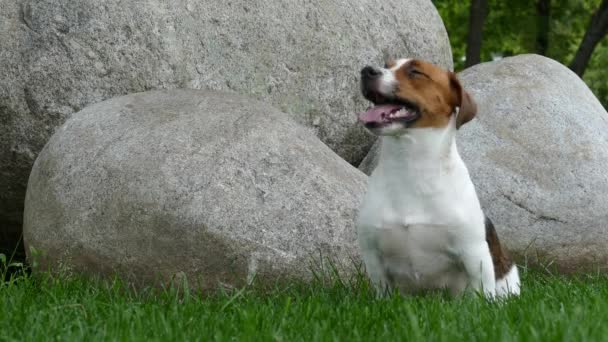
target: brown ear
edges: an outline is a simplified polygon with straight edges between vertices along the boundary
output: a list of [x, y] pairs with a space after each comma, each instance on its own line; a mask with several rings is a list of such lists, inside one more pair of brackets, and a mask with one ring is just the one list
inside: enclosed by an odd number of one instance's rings
[[461, 126], [474, 118], [477, 112], [477, 106], [472, 98], [464, 89], [455, 74], [450, 72], [450, 84], [455, 100], [455, 106], [459, 107], [459, 111], [457, 115], [456, 122], [456, 127], [458, 130]]

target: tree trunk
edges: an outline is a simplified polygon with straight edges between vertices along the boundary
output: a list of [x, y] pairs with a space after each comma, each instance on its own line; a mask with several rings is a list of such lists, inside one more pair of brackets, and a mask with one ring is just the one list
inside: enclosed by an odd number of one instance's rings
[[488, 13], [488, 5], [487, 0], [471, 0], [470, 8], [469, 27], [467, 42], [465, 68], [479, 63], [481, 59], [480, 57], [481, 51], [482, 37], [483, 25]]
[[536, 52], [541, 55], [546, 55], [548, 49], [549, 41], [548, 37], [550, 30], [550, 18], [551, 0], [538, 0], [536, 5], [537, 13], [537, 24], [536, 47]]
[[576, 74], [582, 77], [595, 47], [608, 32], [608, 0], [603, 0], [598, 10], [593, 15], [590, 23], [586, 31], [581, 43], [571, 64], [570, 67]]

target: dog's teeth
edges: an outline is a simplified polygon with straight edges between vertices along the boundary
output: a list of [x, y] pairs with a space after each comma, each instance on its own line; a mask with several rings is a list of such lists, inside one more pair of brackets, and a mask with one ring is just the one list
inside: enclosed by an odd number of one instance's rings
[[393, 119], [407, 116], [409, 112], [408, 111], [406, 108], [402, 108], [397, 111], [391, 112], [384, 114], [386, 118], [391, 119]]

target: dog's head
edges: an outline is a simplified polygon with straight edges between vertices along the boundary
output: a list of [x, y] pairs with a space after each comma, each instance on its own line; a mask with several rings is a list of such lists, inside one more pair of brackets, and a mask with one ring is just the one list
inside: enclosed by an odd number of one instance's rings
[[414, 59], [401, 59], [396, 61], [388, 61], [384, 68], [376, 68], [368, 65], [361, 70], [361, 87], [363, 95], [374, 104], [367, 111], [359, 114], [359, 120], [373, 133], [379, 135], [402, 135], [410, 128], [445, 127], [450, 124], [452, 114], [456, 116], [456, 128], [471, 120], [476, 114], [476, 104], [470, 96], [464, 89], [454, 73], [444, 70], [430, 63]]

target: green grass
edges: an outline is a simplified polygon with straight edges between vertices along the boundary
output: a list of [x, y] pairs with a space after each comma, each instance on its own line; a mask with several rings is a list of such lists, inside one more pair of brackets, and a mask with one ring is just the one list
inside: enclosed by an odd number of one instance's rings
[[336, 281], [333, 285], [295, 285], [266, 292], [253, 289], [202, 295], [173, 288], [164, 290], [130, 290], [119, 281], [110, 282], [94, 281], [72, 276], [61, 277], [20, 275], [0, 284], [0, 341], [97, 340], [147, 341], [212, 340], [262, 341], [267, 340], [290, 341], [386, 341], [391, 340], [414, 341], [495, 341], [506, 340], [537, 341], [599, 341], [608, 339], [608, 277], [599, 275], [557, 276], [523, 271], [524, 288], [521, 297], [502, 302], [490, 302], [475, 296], [452, 299], [444, 295], [428, 295], [424, 297], [408, 297], [395, 294], [384, 299], [376, 299], [366, 281], [360, 279], [346, 285]]

